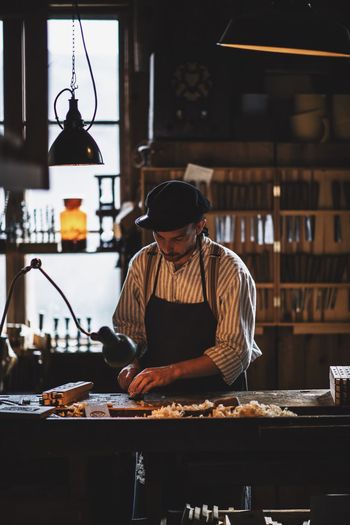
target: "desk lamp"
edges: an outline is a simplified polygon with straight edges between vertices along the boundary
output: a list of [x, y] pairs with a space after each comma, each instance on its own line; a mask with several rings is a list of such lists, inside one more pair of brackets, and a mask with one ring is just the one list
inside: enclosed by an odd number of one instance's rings
[[34, 269], [38, 269], [57, 290], [65, 302], [74, 320], [77, 329], [93, 340], [101, 342], [103, 346], [102, 351], [103, 356], [106, 363], [113, 368], [121, 368], [134, 360], [137, 355], [137, 345], [129, 336], [119, 333], [114, 333], [109, 327], [105, 326], [101, 327], [97, 332], [87, 332], [79, 323], [68, 300], [60, 288], [42, 268], [42, 263], [40, 259], [34, 257], [28, 266], [21, 269], [15, 276], [10, 287], [0, 325], [0, 339], [15, 284], [19, 277]]

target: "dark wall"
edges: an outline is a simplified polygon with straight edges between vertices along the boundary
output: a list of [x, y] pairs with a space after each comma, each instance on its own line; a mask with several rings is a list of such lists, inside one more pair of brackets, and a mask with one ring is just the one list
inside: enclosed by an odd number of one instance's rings
[[[138, 60], [133, 72], [138, 100], [138, 112], [135, 117], [144, 124], [138, 128], [139, 138], [146, 142], [150, 136], [153, 141], [152, 164], [159, 166], [183, 166], [190, 162], [206, 165], [272, 165], [272, 154], [268, 158], [266, 141], [279, 142], [292, 142], [290, 119], [293, 109], [293, 96], [299, 93], [323, 93], [329, 102], [333, 93], [350, 93], [350, 60], [346, 59], [300, 57], [248, 52], [219, 48], [216, 44], [230, 18], [253, 9], [269, 7], [272, 2], [263, 0], [183, 0], [171, 3], [160, 0], [135, 3], [134, 45], [138, 52]], [[256, 338], [264, 355], [252, 365], [249, 374], [249, 389], [297, 388], [327, 388], [329, 383], [328, 373], [330, 364], [348, 364], [349, 335], [314, 335], [296, 336], [287, 328], [270, 328]], [[327, 144], [289, 144], [289, 154], [282, 162], [288, 164], [318, 162], [322, 165], [347, 167], [349, 160], [338, 148], [347, 144], [334, 144], [332, 134]], [[348, 1], [315, 1], [311, 3], [315, 10], [350, 26], [350, 5]], [[150, 131], [146, 125], [150, 99], [152, 104]], [[148, 89], [149, 75], [154, 83], [150, 95]], [[149, 58], [153, 55], [153, 69], [149, 70]]]
[[[152, 107], [149, 131], [144, 120], [144, 139], [150, 137], [154, 139], [255, 140], [288, 140], [288, 125], [282, 121], [290, 114], [291, 96], [295, 93], [337, 93], [350, 92], [349, 61], [344, 59], [301, 57], [226, 49], [216, 45], [230, 18], [256, 10], [263, 10], [271, 6], [271, 1], [199, 0], [179, 0], [173, 3], [156, 0], [134, 3], [134, 44], [137, 51], [136, 84], [141, 77], [146, 93], [137, 92], [139, 101], [143, 97], [143, 110], [148, 114], [149, 99]], [[350, 7], [347, 2], [313, 1], [313, 10], [350, 25]], [[151, 54], [153, 58], [150, 74], [153, 84], [149, 98], [147, 79]], [[250, 120], [242, 119], [242, 110], [250, 104], [251, 110]], [[247, 94], [260, 94], [255, 99], [249, 98]]]

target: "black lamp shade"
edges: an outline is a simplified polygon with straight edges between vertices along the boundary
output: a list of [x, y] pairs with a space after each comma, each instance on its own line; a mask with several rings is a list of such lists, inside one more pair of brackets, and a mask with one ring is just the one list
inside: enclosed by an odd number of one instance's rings
[[55, 140], [51, 146], [48, 157], [48, 162], [50, 166], [59, 165], [90, 165], [103, 164], [103, 159], [101, 153], [97, 144], [90, 134], [84, 128], [84, 124], [77, 106], [78, 100], [72, 97], [69, 101], [70, 106], [64, 124], [64, 128]]
[[92, 340], [99, 341], [103, 344], [102, 351], [103, 356], [106, 363], [113, 368], [121, 368], [134, 361], [138, 354], [138, 346], [131, 338], [124, 334], [118, 333], [114, 333], [108, 326], [102, 326], [98, 332], [94, 332], [90, 335]]
[[278, 8], [261, 11], [238, 17], [230, 21], [217, 45], [254, 51], [332, 57], [345, 57], [350, 58], [350, 35], [348, 29], [343, 25], [333, 20], [322, 17], [314, 13], [311, 8], [304, 7], [295, 10]]

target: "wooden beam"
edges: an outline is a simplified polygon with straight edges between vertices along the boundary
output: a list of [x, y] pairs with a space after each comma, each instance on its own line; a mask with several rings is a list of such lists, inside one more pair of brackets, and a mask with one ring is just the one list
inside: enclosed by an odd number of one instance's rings
[[42, 187], [48, 189], [49, 185], [48, 166], [48, 80], [47, 68], [48, 66], [47, 37], [47, 22], [44, 11], [40, 15], [36, 12], [24, 19], [24, 45], [25, 67], [25, 119], [26, 123], [25, 134], [25, 146], [27, 158], [40, 165], [43, 169], [42, 180]]

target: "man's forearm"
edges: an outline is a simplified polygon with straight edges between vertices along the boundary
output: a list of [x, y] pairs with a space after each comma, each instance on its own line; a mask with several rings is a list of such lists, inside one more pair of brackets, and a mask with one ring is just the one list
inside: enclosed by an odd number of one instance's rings
[[170, 365], [173, 369], [174, 377], [178, 379], [192, 378], [199, 377], [217, 375], [220, 371], [211, 358], [206, 355], [199, 356], [201, 357], [183, 361]]
[[168, 365], [157, 367], [146, 368], [136, 375], [130, 384], [128, 390], [130, 395], [134, 396], [135, 394], [146, 393], [154, 388], [166, 386], [179, 379], [193, 378], [216, 375], [220, 373], [219, 369], [207, 354], [200, 357]]

